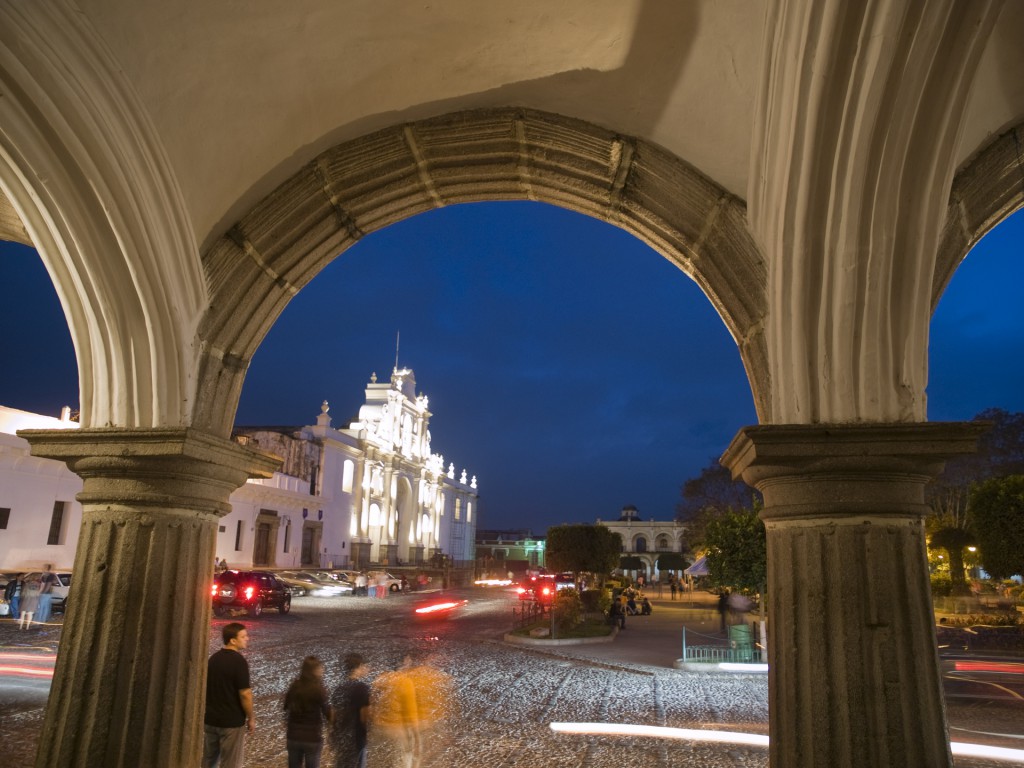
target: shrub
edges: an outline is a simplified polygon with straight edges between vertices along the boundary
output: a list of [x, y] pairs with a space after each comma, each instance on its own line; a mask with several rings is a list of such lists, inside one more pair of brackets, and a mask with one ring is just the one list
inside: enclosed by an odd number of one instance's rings
[[554, 619], [559, 629], [568, 630], [577, 626], [582, 620], [582, 603], [579, 593], [574, 588], [564, 588], [559, 591], [555, 599], [553, 607]]
[[594, 589], [583, 591], [580, 595], [582, 610], [586, 613], [606, 612], [610, 606], [611, 598], [611, 594], [609, 590], [600, 590]]
[[938, 597], [949, 596], [952, 592], [952, 581], [948, 574], [932, 574], [930, 578], [932, 595]]
[[1017, 614], [1001, 613], [999, 614], [975, 614], [959, 616], [944, 617], [940, 620], [940, 624], [953, 627], [976, 627], [987, 626], [998, 627], [1015, 626], [1019, 623]]

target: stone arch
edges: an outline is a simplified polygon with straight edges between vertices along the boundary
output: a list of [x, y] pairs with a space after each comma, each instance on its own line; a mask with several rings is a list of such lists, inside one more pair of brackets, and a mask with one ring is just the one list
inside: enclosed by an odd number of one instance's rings
[[936, 256], [933, 280], [931, 309], [933, 313], [956, 270], [971, 249], [993, 228], [1024, 205], [1024, 123], [1020, 123], [995, 138], [986, 148], [979, 152], [955, 175], [950, 195], [946, 219]]
[[82, 14], [73, 5], [59, 3], [33, 15], [12, 7], [0, 8], [0, 25], [17, 31], [15, 38], [25, 42], [15, 50], [0, 44], [0, 219], [0, 235], [31, 243], [38, 251], [54, 284], [68, 323], [78, 363], [82, 425], [88, 427], [137, 427], [186, 426], [191, 422], [198, 351], [194, 335], [208, 299], [198, 251], [174, 174], [146, 112], [119, 67]]
[[739, 346], [760, 419], [765, 419], [769, 393], [763, 325], [767, 271], [761, 254], [747, 228], [745, 204], [682, 161], [653, 144], [563, 116], [523, 109], [503, 108], [456, 113], [386, 129], [340, 145], [320, 155], [272, 192], [215, 242], [202, 257], [212, 300], [199, 330], [202, 347], [194, 426], [222, 435], [229, 432], [246, 370], [258, 345], [291, 298], [335, 257], [366, 235], [415, 214], [457, 203], [506, 200], [531, 200], [549, 203], [601, 219], [628, 231], [658, 251], [696, 281], [718, 311]]

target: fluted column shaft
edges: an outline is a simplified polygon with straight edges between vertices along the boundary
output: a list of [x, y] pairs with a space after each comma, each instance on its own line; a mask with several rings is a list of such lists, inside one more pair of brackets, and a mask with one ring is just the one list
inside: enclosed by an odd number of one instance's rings
[[33, 455], [61, 460], [83, 478], [83, 521], [74, 564], [74, 580], [36, 762], [37, 768], [157, 768], [198, 765], [201, 755], [203, 706], [210, 614], [209, 596], [218, 519], [229, 510], [228, 496], [250, 476], [269, 476], [279, 462], [226, 440], [191, 430], [82, 429], [20, 432], [31, 443]]
[[951, 766], [929, 584], [923, 519], [927, 511], [923, 490], [950, 456], [974, 451], [979, 424], [934, 424], [767, 426], [742, 429], [721, 461], [734, 473], [763, 493], [768, 552], [770, 762], [773, 766], [855, 768]]

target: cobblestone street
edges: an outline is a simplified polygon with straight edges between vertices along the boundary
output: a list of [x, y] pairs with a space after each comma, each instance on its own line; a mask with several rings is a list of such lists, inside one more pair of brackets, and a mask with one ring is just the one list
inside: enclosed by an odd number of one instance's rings
[[[328, 686], [340, 678], [340, 657], [349, 650], [364, 653], [375, 673], [396, 667], [410, 647], [436, 648], [438, 665], [454, 677], [457, 688], [457, 711], [426, 746], [424, 765], [440, 768], [524, 768], [528, 766], [619, 768], [627, 764], [656, 768], [672, 766], [768, 766], [766, 748], [637, 737], [562, 734], [551, 730], [552, 722], [634, 724], [767, 734], [767, 677], [763, 675], [691, 674], [672, 669], [670, 658], [662, 668], [629, 660], [648, 626], [638, 617], [600, 656], [585, 657], [577, 645], [548, 650], [510, 646], [499, 640], [509, 621], [512, 602], [504, 594], [474, 592], [462, 613], [447, 620], [421, 624], [412, 619], [412, 597], [400, 596], [380, 601], [358, 598], [298, 599], [290, 616], [271, 614], [247, 622], [252, 640], [247, 655], [252, 669], [258, 729], [248, 742], [246, 765], [252, 768], [280, 767], [286, 763], [281, 697], [305, 655], [316, 654], [326, 661]], [[16, 701], [4, 700], [0, 731], [10, 765], [31, 765], [42, 720], [43, 696], [26, 694]], [[0, 626], [0, 639], [6, 647], [18, 642], [52, 643], [59, 638], [59, 624], [21, 632], [6, 620]], [[371, 741], [370, 767], [383, 768], [392, 762], [382, 746]], [[215, 619], [210, 636], [210, 652], [220, 647], [219, 631], [224, 621]], [[957, 760], [957, 766], [1006, 765], [975, 760]], [[986, 721], [992, 731], [1002, 727], [988, 713]], [[675, 609], [663, 605], [662, 616]]]

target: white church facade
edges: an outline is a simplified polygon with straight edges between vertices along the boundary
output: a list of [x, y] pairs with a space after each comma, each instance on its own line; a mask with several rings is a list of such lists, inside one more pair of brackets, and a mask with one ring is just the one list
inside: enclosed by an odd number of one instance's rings
[[[417, 391], [413, 370], [395, 368], [388, 383], [371, 378], [357, 420], [346, 427], [332, 427], [326, 401], [313, 426], [235, 428], [234, 441], [283, 460], [271, 477], [251, 479], [229, 496], [231, 511], [219, 520], [215, 553], [232, 567], [292, 568], [303, 567], [365, 568], [371, 565], [399, 566], [425, 563], [442, 553], [455, 568], [473, 565], [478, 502], [477, 479], [431, 452], [428, 399]], [[47, 562], [68, 570], [73, 564], [83, 510], [76, 497], [84, 484], [63, 462], [31, 456], [28, 443], [14, 433], [19, 429], [77, 429], [66, 408], [60, 419], [0, 407], [0, 568], [36, 568]]]

